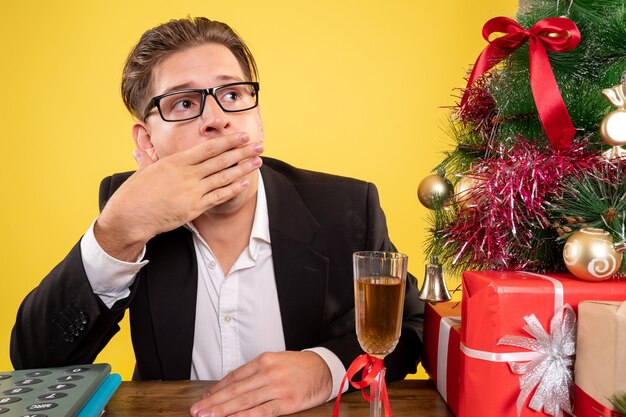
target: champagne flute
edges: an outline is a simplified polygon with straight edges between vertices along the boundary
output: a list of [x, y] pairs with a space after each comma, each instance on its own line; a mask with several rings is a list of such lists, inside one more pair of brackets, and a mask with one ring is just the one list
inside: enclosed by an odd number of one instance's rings
[[[374, 251], [362, 251], [353, 254], [355, 293], [356, 332], [359, 343], [364, 352], [381, 360], [395, 349], [400, 337], [405, 290], [408, 259], [406, 255], [394, 252]], [[381, 413], [381, 389], [384, 383], [385, 368], [383, 367], [372, 382], [370, 386], [370, 417], [379, 417]]]

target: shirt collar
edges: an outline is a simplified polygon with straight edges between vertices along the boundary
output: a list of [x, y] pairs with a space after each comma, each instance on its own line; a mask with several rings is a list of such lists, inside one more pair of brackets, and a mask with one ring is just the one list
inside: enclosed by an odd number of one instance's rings
[[254, 239], [267, 243], [271, 243], [269, 228], [269, 218], [267, 200], [263, 179], [259, 170], [258, 175], [258, 179], [257, 198], [254, 219], [251, 234], [251, 244]]

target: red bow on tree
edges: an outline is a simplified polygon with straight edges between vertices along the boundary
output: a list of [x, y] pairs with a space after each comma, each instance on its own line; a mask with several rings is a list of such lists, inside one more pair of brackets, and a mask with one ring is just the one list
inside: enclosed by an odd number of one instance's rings
[[[506, 17], [497, 17], [488, 21], [483, 28], [483, 36], [489, 43], [478, 58], [474, 66], [461, 102], [461, 109], [468, 100], [469, 88], [474, 82], [478, 78], [529, 40], [530, 83], [539, 116], [545, 132], [555, 149], [565, 149], [569, 147], [575, 134], [575, 129], [561, 95], [548, 58], [547, 51], [560, 52], [569, 51], [577, 47], [581, 39], [579, 30], [574, 22], [566, 18], [545, 18], [526, 30], [515, 21]], [[493, 40], [489, 40], [490, 35], [497, 32], [506, 34]]]

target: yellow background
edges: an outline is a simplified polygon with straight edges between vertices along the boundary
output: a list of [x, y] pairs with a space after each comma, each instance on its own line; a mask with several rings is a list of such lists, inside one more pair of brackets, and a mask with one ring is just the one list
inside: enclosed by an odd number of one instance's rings
[[[426, 225], [426, 211], [416, 199], [416, 187], [442, 157], [441, 152], [451, 147], [444, 131], [447, 107], [454, 104], [468, 67], [486, 44], [480, 35], [483, 23], [493, 16], [514, 14], [518, 3], [513, 0], [478, 0], [428, 1], [320, 0], [309, 2], [281, 0], [84, 1], [39, 2], [25, 0], [5, 3], [0, 31], [0, 159], [2, 199], [0, 209], [0, 370], [12, 370], [9, 358], [10, 333], [20, 301], [73, 246], [97, 215], [97, 192], [100, 179], [111, 173], [134, 169], [130, 128], [132, 120], [123, 106], [119, 91], [120, 73], [127, 53], [145, 30], [171, 18], [202, 15], [231, 24], [249, 44], [260, 68], [260, 97], [267, 137], [266, 155], [283, 159], [297, 166], [360, 178], [377, 183], [394, 243], [410, 256], [409, 268], [421, 281], [424, 269], [422, 250]], [[135, 364], [126, 319], [121, 331], [98, 357], [128, 380]]]

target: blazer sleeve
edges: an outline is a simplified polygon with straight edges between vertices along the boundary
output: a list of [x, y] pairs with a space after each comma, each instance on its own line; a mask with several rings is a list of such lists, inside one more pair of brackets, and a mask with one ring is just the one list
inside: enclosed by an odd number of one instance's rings
[[[408, 273], [406, 285], [401, 336], [398, 344], [392, 353], [385, 358], [385, 366], [387, 370], [386, 379], [390, 381], [402, 379], [408, 374], [416, 372], [421, 352], [421, 339], [423, 324], [424, 303], [418, 299], [417, 281], [414, 276]], [[384, 212], [381, 210], [377, 189], [370, 182], [367, 186], [365, 225], [365, 232], [362, 250], [398, 251], [389, 238]], [[363, 352], [358, 342], [353, 326], [352, 331], [323, 343], [322, 346], [327, 347], [337, 355], [347, 369], [353, 360]], [[350, 318], [342, 317], [339, 321], [354, 320], [354, 308], [347, 313]]]
[[[28, 294], [18, 309], [16, 321], [11, 334], [10, 351], [11, 360], [15, 369], [23, 369], [59, 366], [93, 362], [98, 354], [119, 329], [118, 322], [122, 319], [129, 299], [117, 303], [112, 309], [108, 309], [93, 292], [84, 269], [80, 249], [79, 241], [69, 253], [41, 282], [35, 289]], [[114, 181], [109, 177], [102, 181], [100, 189], [101, 206], [123, 180]]]

